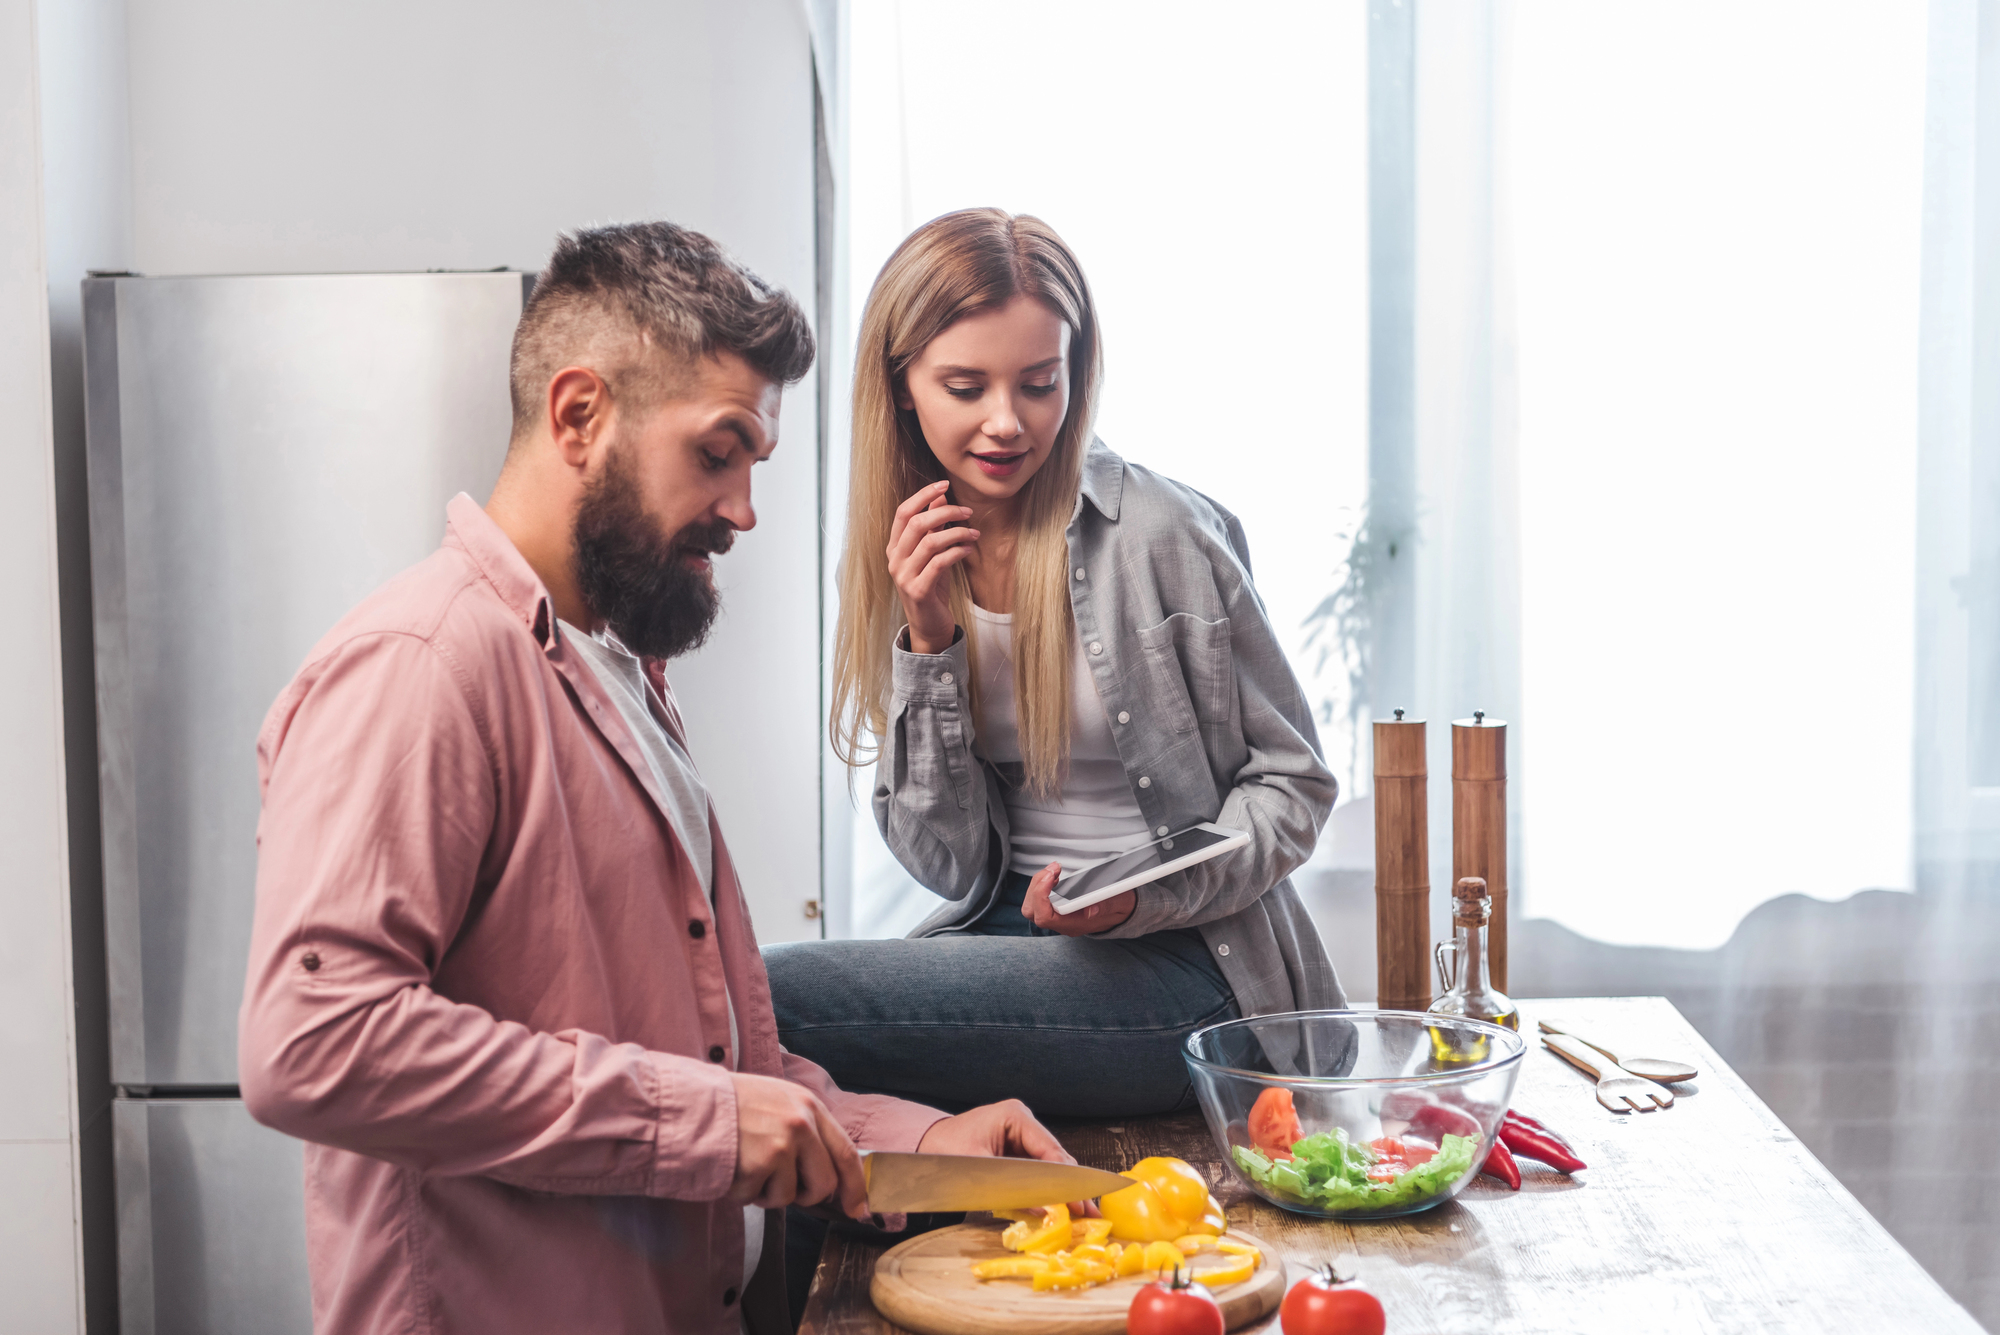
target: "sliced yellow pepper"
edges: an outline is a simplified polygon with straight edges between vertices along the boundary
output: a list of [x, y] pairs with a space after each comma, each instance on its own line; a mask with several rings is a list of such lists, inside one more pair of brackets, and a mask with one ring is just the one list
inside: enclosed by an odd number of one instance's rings
[[1227, 1265], [1195, 1274], [1193, 1278], [1212, 1289], [1241, 1282], [1251, 1277], [1258, 1267], [1259, 1256], [1254, 1255], [1244, 1256]]
[[1223, 1239], [1216, 1242], [1217, 1249], [1224, 1253], [1261, 1259], [1261, 1251], [1253, 1245]]
[[1115, 1269], [1117, 1276], [1122, 1277], [1141, 1274], [1145, 1269], [1145, 1259], [1146, 1245], [1136, 1243], [1123, 1248], [1115, 1260]]
[[983, 1280], [1030, 1277], [1048, 1271], [1051, 1267], [1049, 1260], [1039, 1256], [1015, 1256], [992, 1259], [973, 1265], [973, 1272], [978, 1279]]
[[1001, 1244], [1010, 1250], [1021, 1252], [1049, 1252], [1065, 1247], [1071, 1240], [1071, 1222], [1067, 1205], [1057, 1204], [1043, 1208], [1036, 1220], [1032, 1211], [1027, 1219], [1019, 1219], [1002, 1232]]
[[1085, 1262], [1102, 1262], [1111, 1258], [1107, 1248], [1099, 1244], [1087, 1243], [1073, 1248], [1063, 1255], [1074, 1261]]
[[1174, 1246], [1184, 1254], [1191, 1255], [1198, 1253], [1205, 1247], [1216, 1244], [1216, 1235], [1201, 1233], [1191, 1233], [1173, 1240]]
[[1075, 1220], [1070, 1224], [1072, 1242], [1084, 1244], [1101, 1244], [1111, 1236], [1113, 1226], [1111, 1220], [1100, 1218]]
[[1032, 1288], [1034, 1292], [1042, 1292], [1054, 1289], [1069, 1289], [1086, 1287], [1093, 1282], [1087, 1275], [1080, 1272], [1065, 1271], [1052, 1268], [1033, 1275]]
[[1162, 1240], [1148, 1243], [1144, 1251], [1144, 1269], [1151, 1271], [1169, 1271], [1186, 1265], [1186, 1257], [1170, 1242]]

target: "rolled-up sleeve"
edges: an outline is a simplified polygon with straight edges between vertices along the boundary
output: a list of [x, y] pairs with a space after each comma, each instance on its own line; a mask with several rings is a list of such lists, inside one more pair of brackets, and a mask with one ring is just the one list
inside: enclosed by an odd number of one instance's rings
[[273, 711], [259, 744], [264, 790], [253, 940], [239, 1031], [239, 1073], [246, 1105], [259, 1121], [290, 1134], [435, 1175], [482, 1175], [545, 1191], [712, 1200], [724, 1195], [733, 1178], [737, 1133], [733, 1084], [718, 1066], [578, 1031], [538, 1032], [434, 992], [432, 974], [472, 908], [495, 825], [499, 778], [493, 747], [466, 677], [441, 648], [415, 635], [379, 632], [345, 643], [297, 679]]
[[967, 646], [962, 628], [950, 648], [931, 656], [907, 650], [907, 630], [899, 635], [894, 651], [888, 729], [877, 764], [872, 802], [877, 824], [890, 850], [918, 882], [947, 899], [960, 901], [973, 891], [985, 866], [991, 832], [986, 774], [974, 754]]

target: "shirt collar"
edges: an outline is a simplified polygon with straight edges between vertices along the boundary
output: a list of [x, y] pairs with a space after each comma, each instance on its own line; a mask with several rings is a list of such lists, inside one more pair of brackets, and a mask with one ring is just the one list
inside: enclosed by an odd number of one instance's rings
[[556, 639], [556, 620], [548, 590], [506, 534], [468, 494], [461, 492], [448, 503], [446, 545], [461, 548], [493, 587], [505, 605], [521, 620], [546, 650]]
[[1125, 461], [1093, 434], [1083, 464], [1080, 492], [1082, 499], [1086, 499], [1110, 521], [1117, 522], [1119, 515]]

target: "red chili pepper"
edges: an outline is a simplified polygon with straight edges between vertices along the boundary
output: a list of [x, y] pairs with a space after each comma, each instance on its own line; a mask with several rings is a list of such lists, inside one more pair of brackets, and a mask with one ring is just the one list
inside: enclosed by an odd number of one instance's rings
[[1496, 1139], [1483, 1163], [1480, 1171], [1484, 1174], [1495, 1178], [1506, 1184], [1510, 1190], [1519, 1191], [1522, 1181], [1519, 1167], [1503, 1141]]
[[1504, 1118], [1498, 1134], [1499, 1142], [1515, 1154], [1542, 1162], [1565, 1173], [1573, 1173], [1587, 1166], [1558, 1135], [1533, 1119], [1510, 1112]]
[[1568, 1149], [1574, 1149], [1567, 1140], [1544, 1123], [1533, 1117], [1510, 1108], [1504, 1114], [1505, 1119], [1525, 1126], [1542, 1133]]

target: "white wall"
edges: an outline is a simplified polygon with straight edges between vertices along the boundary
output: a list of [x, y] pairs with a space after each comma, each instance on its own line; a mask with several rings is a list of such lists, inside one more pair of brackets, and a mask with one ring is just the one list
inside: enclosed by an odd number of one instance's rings
[[6, 849], [6, 870], [0, 877], [0, 1144], [0, 1328], [14, 1335], [77, 1331], [82, 1322], [77, 1209], [76, 1109], [73, 1076], [64, 802], [50, 421], [48, 326], [45, 292], [34, 3], [30, 0], [0, 0], [0, 406], [0, 602], [9, 626], [7, 654], [0, 656], [0, 849]]
[[[53, 284], [68, 293], [85, 267], [132, 267], [145, 274], [540, 266], [557, 231], [596, 222], [665, 217], [710, 233], [765, 277], [813, 300], [813, 154], [810, 55], [805, 19], [795, 0], [600, 0], [588, 5], [502, 0], [476, 5], [425, 0], [362, 0], [334, 6], [272, 5], [261, 0], [130, 0], [123, 12], [130, 165], [124, 200], [85, 170], [63, 174], [69, 194], [50, 202], [51, 217], [89, 212], [105, 257], [69, 245]], [[757, 477], [759, 525], [719, 567], [727, 611], [708, 648], [671, 672], [688, 714], [696, 758], [713, 790], [764, 941], [819, 935], [802, 909], [818, 892], [819, 861], [814, 400], [811, 379], [787, 395], [779, 452]], [[80, 141], [120, 118], [66, 111]], [[100, 43], [113, 41], [121, 24], [107, 18], [90, 25]], [[99, 134], [93, 161], [115, 156], [115, 133]], [[129, 233], [107, 219], [128, 208]]]

